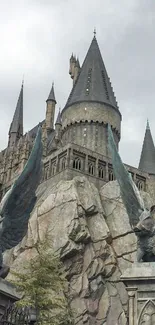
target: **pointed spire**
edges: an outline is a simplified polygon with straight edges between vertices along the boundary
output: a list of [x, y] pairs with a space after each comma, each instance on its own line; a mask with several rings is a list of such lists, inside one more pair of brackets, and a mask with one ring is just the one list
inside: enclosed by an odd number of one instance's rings
[[78, 57], [75, 64], [75, 68], [76, 67], [80, 68], [80, 64], [79, 59]]
[[149, 121], [147, 118], [147, 122], [146, 129], [150, 130]]
[[48, 101], [52, 101], [56, 103], [55, 95], [54, 90], [54, 81], [52, 84], [52, 87], [47, 100], [46, 99], [46, 103]]
[[99, 102], [110, 105], [115, 108], [119, 108], [118, 107], [115, 96], [103, 61], [100, 51], [96, 38], [96, 30], [93, 32], [95, 33], [87, 54], [80, 71], [80, 73], [73, 87], [67, 102], [66, 107], [78, 102], [84, 102], [82, 101], [93, 102]]
[[149, 124], [148, 119], [147, 121], [146, 129], [145, 133], [142, 150], [139, 165], [139, 169], [144, 172], [146, 172], [150, 174], [155, 174], [155, 149], [153, 141]]
[[58, 124], [62, 125], [61, 114], [60, 107], [59, 110], [56, 121], [55, 125]]
[[16, 109], [14, 114], [12, 122], [10, 128], [9, 132], [10, 134], [13, 133], [18, 133], [19, 136], [22, 136], [23, 134], [23, 81], [22, 84], [19, 96], [17, 103]]

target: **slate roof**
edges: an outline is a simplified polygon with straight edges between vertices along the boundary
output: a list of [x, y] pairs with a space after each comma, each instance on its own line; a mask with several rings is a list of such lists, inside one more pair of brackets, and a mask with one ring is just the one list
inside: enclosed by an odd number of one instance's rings
[[58, 124], [62, 125], [62, 122], [60, 108], [59, 110], [56, 121], [55, 125]]
[[144, 172], [146, 172], [150, 174], [155, 174], [155, 150], [154, 143], [152, 138], [151, 131], [149, 126], [149, 122], [147, 120], [147, 124], [144, 138], [141, 155], [139, 165], [139, 169]]
[[48, 101], [54, 101], [56, 103], [55, 95], [54, 90], [54, 83], [52, 83], [52, 87], [47, 100], [46, 99], [46, 103]]
[[87, 54], [82, 66], [80, 73], [73, 87], [65, 107], [67, 107], [75, 103], [80, 102], [86, 101], [91, 102], [99, 102], [103, 103], [108, 104], [118, 109], [118, 107], [111, 83], [106, 70], [100, 51], [97, 41], [95, 36], [94, 36]]
[[10, 131], [8, 132], [12, 133], [16, 133], [20, 132], [20, 135], [23, 135], [23, 83], [22, 85], [18, 99], [16, 108], [11, 125], [10, 126]]

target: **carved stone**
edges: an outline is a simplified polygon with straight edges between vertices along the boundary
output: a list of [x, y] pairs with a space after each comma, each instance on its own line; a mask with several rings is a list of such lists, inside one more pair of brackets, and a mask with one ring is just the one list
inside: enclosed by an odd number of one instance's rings
[[155, 263], [134, 263], [131, 267], [126, 270], [121, 277], [122, 280], [126, 286], [128, 294], [129, 299], [128, 304], [128, 311], [129, 325], [155, 325]]

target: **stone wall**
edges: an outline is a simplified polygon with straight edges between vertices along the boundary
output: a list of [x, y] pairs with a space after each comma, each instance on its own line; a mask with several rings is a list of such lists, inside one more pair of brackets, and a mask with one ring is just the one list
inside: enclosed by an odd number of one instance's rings
[[[5, 253], [5, 263], [10, 263], [12, 269], [19, 270], [25, 260], [32, 258], [36, 252], [34, 246], [37, 240], [41, 240], [48, 235], [50, 241], [50, 245], [59, 253], [65, 268], [69, 285], [68, 289], [69, 293], [71, 306], [74, 313], [75, 321], [76, 325], [103, 325], [126, 325], [127, 321], [127, 309], [128, 297], [125, 287], [120, 278], [125, 269], [131, 265], [136, 258], [136, 244], [137, 240], [135, 235], [131, 229], [126, 211], [120, 198], [120, 192], [119, 187], [116, 181], [110, 182], [106, 184], [99, 190], [84, 177], [76, 177], [72, 180], [68, 181], [62, 181], [53, 186], [52, 179], [50, 179], [40, 185], [38, 189], [38, 200], [30, 220], [27, 236], [23, 239], [22, 243], [15, 248]], [[145, 199], [145, 203], [149, 207], [153, 204], [147, 193], [142, 193]]]
[[120, 138], [120, 130], [121, 116], [120, 112], [112, 107], [99, 103], [89, 103], [85, 102], [83, 103], [78, 103], [66, 108], [62, 112], [62, 140], [64, 144], [70, 142], [78, 144], [87, 148], [98, 152], [104, 155], [108, 156], [107, 147], [107, 137], [106, 126], [108, 122], [112, 127], [117, 146], [119, 142]]

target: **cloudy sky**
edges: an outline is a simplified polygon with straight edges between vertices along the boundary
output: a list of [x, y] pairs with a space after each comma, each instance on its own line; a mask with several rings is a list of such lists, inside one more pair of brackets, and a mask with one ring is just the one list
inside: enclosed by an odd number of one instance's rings
[[122, 136], [120, 150], [123, 161], [134, 166], [138, 165], [146, 124], [146, 119], [149, 118], [152, 134], [155, 140], [155, 38], [154, 34], [155, 26], [155, 0], [149, 0], [75, 0], [0, 0], [0, 40], [1, 44], [0, 57], [0, 149], [4, 149], [7, 144], [8, 132], [16, 104], [23, 76], [25, 80], [24, 93], [24, 130], [28, 131], [45, 117], [45, 103], [53, 80], [55, 84], [55, 93], [57, 101], [57, 107], [63, 108], [69, 94], [72, 84], [68, 71], [69, 65], [69, 59], [72, 52], [78, 55], [81, 63], [82, 63], [92, 39], [94, 26], [96, 27], [98, 41], [102, 55], [116, 95], [123, 118], [122, 123]]

